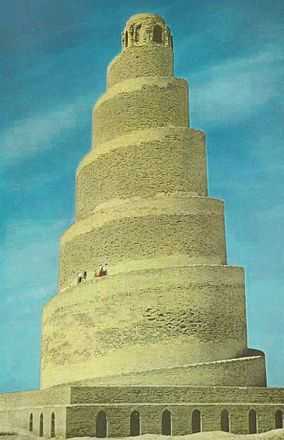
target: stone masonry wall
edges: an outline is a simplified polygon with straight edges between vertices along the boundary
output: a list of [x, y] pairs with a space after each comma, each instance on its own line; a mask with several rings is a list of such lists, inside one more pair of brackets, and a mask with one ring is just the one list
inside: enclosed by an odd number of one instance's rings
[[[223, 230], [221, 221], [217, 230], [210, 222], [211, 219], [192, 216], [187, 216], [160, 216], [158, 220], [150, 216], [144, 217], [138, 221], [132, 218], [128, 218], [109, 224], [100, 230], [96, 230], [80, 235], [64, 245], [61, 254], [60, 276], [62, 277], [62, 286], [70, 284], [80, 270], [87, 270], [94, 271], [99, 264], [107, 260], [111, 266], [133, 259], [137, 260], [145, 258], [155, 258], [155, 256], [180, 255], [186, 255], [193, 259], [197, 253], [200, 261], [211, 259], [212, 263], [220, 264], [224, 263], [225, 255], [220, 253], [223, 247]], [[148, 240], [144, 241], [145, 234], [151, 241], [151, 247]], [[202, 232], [207, 231], [211, 241]], [[198, 236], [199, 240], [194, 239]]]
[[[95, 436], [96, 432], [96, 418], [99, 412], [105, 412], [107, 420], [107, 437], [113, 437], [130, 436], [130, 417], [133, 411], [138, 411], [140, 418], [140, 434], [161, 434], [162, 428], [162, 414], [167, 409], [171, 415], [171, 428], [172, 435], [183, 435], [192, 433], [192, 414], [194, 410], [200, 411], [201, 431], [221, 431], [221, 414], [223, 410], [228, 410], [230, 432], [245, 434], [249, 432], [249, 411], [254, 408], [257, 418], [257, 432], [264, 432], [275, 428], [275, 413], [280, 410], [284, 413], [284, 403], [266, 404], [247, 403], [235, 404], [225, 401], [218, 404], [201, 403], [197, 401], [194, 403], [188, 403], [172, 404], [167, 402], [154, 404], [144, 403], [108, 404], [107, 403], [83, 405], [68, 405], [64, 407], [24, 408], [15, 409], [7, 412], [9, 421], [14, 427], [29, 430], [30, 415], [33, 414], [33, 435], [40, 436], [40, 415], [43, 414], [43, 435], [46, 439], [51, 437], [51, 414], [55, 414], [55, 433], [57, 438], [63, 438]], [[3, 420], [2, 415], [0, 410], [0, 420]]]
[[263, 355], [258, 354], [234, 359], [194, 364], [181, 367], [164, 368], [150, 370], [142, 372], [103, 377], [81, 381], [77, 382], [84, 386], [99, 385], [123, 385], [127, 386], [134, 385], [169, 385], [191, 385], [195, 386], [201, 383], [205, 386], [217, 386], [221, 385], [230, 386], [246, 386], [248, 383], [251, 386], [266, 386], [265, 359]]
[[241, 269], [222, 266], [201, 266], [171, 268], [170, 272], [166, 269], [119, 273], [101, 280], [87, 282], [81, 286], [65, 291], [53, 299], [45, 309], [43, 325], [42, 354], [42, 386], [46, 387], [54, 384], [96, 377], [170, 367], [220, 359], [229, 359], [246, 353], [246, 341], [244, 301], [244, 283]]
[[[156, 16], [142, 14], [134, 17], [127, 25], [123, 34], [123, 51], [109, 67], [107, 90], [94, 106], [92, 150], [81, 162], [77, 175], [77, 210], [76, 223], [67, 230], [61, 239], [59, 295], [45, 307], [43, 322], [41, 377], [43, 387], [70, 382], [129, 374], [130, 381], [139, 376], [141, 380], [156, 380], [159, 373], [161, 384], [172, 375], [164, 370], [180, 372], [176, 378], [177, 383], [193, 383], [227, 384], [232, 377], [232, 383], [244, 385], [258, 384], [265, 385], [265, 366], [263, 356], [248, 358], [243, 270], [227, 266], [226, 253], [223, 202], [207, 198], [206, 156], [204, 134], [189, 128], [189, 103], [187, 81], [173, 77], [171, 33], [164, 20]], [[100, 264], [108, 262], [108, 273], [102, 280], [94, 276]], [[85, 272], [87, 279], [79, 285], [78, 272]], [[215, 361], [225, 361], [221, 368]], [[253, 378], [252, 362], [256, 373]]]
[[[135, 270], [154, 267], [152, 260], [180, 255], [184, 261], [193, 264], [226, 264], [226, 256], [223, 205], [219, 200], [196, 197], [181, 193], [167, 195], [161, 194], [151, 199], [132, 198], [125, 201], [113, 201], [100, 207], [92, 216], [78, 222], [66, 231], [61, 241], [60, 272], [60, 285], [62, 289], [71, 285], [78, 272], [83, 270], [94, 272], [99, 265], [107, 259], [110, 273], [115, 273], [117, 265], [123, 265], [126, 272], [130, 262], [137, 262]], [[150, 263], [146, 267], [138, 261], [148, 258]]]
[[94, 110], [94, 143], [98, 145], [134, 130], [159, 127], [188, 127], [188, 88], [186, 80], [167, 78], [140, 78], [135, 80], [128, 80], [114, 86], [98, 100]]
[[57, 437], [66, 437], [66, 404], [70, 403], [71, 395], [71, 391], [70, 387], [61, 386], [59, 387], [53, 387], [45, 390], [41, 390], [0, 394], [0, 420], [1, 426], [11, 426], [15, 429], [20, 428], [29, 432], [30, 426], [30, 420], [31, 414], [33, 419], [33, 433], [39, 436], [40, 432], [40, 416], [43, 415], [43, 435], [50, 438], [51, 432], [51, 416], [53, 412], [55, 416], [55, 432]]
[[157, 129], [142, 130], [138, 133], [131, 134], [116, 138], [116, 140], [99, 145], [86, 156], [80, 165], [77, 175], [76, 203], [77, 219], [90, 215], [99, 204], [115, 199], [126, 199], [136, 197], [153, 198], [159, 193], [167, 194], [181, 192], [203, 196], [207, 196], [207, 173], [205, 155], [205, 144], [204, 133], [186, 128]]
[[[106, 415], [107, 421], [107, 436], [112, 437], [128, 436], [130, 432], [130, 416], [133, 411], [138, 411], [140, 418], [140, 426], [141, 434], [147, 433], [160, 434], [162, 429], [162, 415], [165, 410], [169, 410], [171, 417], [171, 435], [184, 435], [192, 432], [192, 414], [194, 410], [200, 411], [201, 431], [221, 430], [221, 411], [228, 410], [230, 432], [243, 433], [249, 433], [249, 411], [253, 409], [256, 413], [257, 423], [257, 432], [262, 432], [275, 428], [275, 412], [280, 410], [284, 415], [284, 389], [224, 387], [139, 387], [83, 387], [73, 386], [68, 389], [60, 387], [44, 391], [0, 395], [2, 406], [0, 410], [0, 420], [4, 420], [4, 415], [3, 399], [5, 399], [6, 414], [11, 425], [29, 431], [31, 413], [33, 417], [32, 433], [39, 436], [40, 432], [40, 415], [43, 414], [43, 435], [47, 438], [51, 436], [51, 417], [54, 412], [56, 437], [91, 436], [96, 435], [96, 420], [98, 413], [103, 411]], [[66, 399], [65, 404], [51, 404], [47, 404], [47, 396], [58, 395], [63, 389]], [[41, 407], [38, 403], [46, 401], [45, 405]]]
[[159, 47], [160, 46], [151, 47], [147, 47], [132, 47], [118, 55], [109, 65], [107, 75], [107, 84], [109, 88], [118, 83], [127, 80], [142, 77], [168, 77], [173, 75], [173, 53], [171, 48]]
[[211, 405], [216, 404], [252, 404], [256, 406], [272, 404], [282, 406], [284, 405], [284, 392], [283, 388], [247, 387], [209, 386], [144, 386], [81, 386], [71, 385], [71, 405], [86, 404], [91, 404], [102, 405], [107, 403], [109, 405], [119, 405], [132, 403], [133, 405], [148, 404], [159, 404], [178, 405], [188, 403], [192, 403], [207, 404]]
[[260, 406], [248, 404], [234, 405], [225, 403], [218, 405], [200, 404], [196, 402], [196, 404], [170, 405], [165, 404], [153, 405], [140, 405], [130, 404], [123, 406], [105, 405], [107, 404], [87, 406], [89, 407], [74, 406], [67, 408], [67, 427], [68, 425], [67, 437], [82, 436], [94, 436], [96, 432], [96, 417], [98, 413], [102, 411], [106, 414], [107, 422], [107, 437], [113, 437], [130, 436], [130, 416], [133, 411], [138, 411], [140, 416], [140, 429], [141, 434], [161, 434], [162, 430], [162, 415], [165, 410], [169, 411], [171, 415], [171, 435], [183, 435], [192, 433], [192, 413], [196, 410], [200, 411], [201, 425], [201, 431], [221, 431], [221, 414], [223, 410], [227, 410], [229, 414], [229, 420], [230, 432], [245, 434], [249, 434], [249, 410], [254, 409], [257, 415], [257, 432], [263, 432], [275, 428], [275, 414], [278, 409], [284, 410], [284, 406], [274, 405], [262, 405]]

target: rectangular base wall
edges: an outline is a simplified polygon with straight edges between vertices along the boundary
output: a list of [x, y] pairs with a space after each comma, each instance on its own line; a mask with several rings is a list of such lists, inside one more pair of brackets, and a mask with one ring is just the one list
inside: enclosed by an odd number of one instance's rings
[[54, 437], [70, 438], [77, 436], [101, 436], [112, 437], [129, 436], [135, 433], [144, 434], [148, 433], [155, 434], [182, 435], [200, 431], [217, 431], [224, 430], [236, 433], [264, 432], [273, 429], [283, 427], [284, 405], [284, 389], [223, 387], [145, 387], [130, 387], [108, 386], [101, 387], [66, 386], [28, 393], [17, 393], [0, 395], [0, 421], [3, 426], [9, 424], [13, 430], [19, 428], [47, 438]]

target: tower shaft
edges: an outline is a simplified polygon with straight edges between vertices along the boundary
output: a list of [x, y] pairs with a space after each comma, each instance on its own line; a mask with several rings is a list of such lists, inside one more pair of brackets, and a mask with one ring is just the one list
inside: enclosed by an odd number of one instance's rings
[[[93, 130], [92, 149], [83, 159], [77, 171], [76, 222], [66, 231], [61, 240], [59, 293], [45, 308], [43, 327], [42, 362], [42, 387], [64, 382], [94, 380], [98, 383], [166, 384], [170, 381], [178, 384], [219, 385], [265, 385], [264, 357], [259, 353], [253, 353], [247, 349], [244, 280], [243, 268], [227, 266], [223, 202], [207, 196], [206, 150], [204, 133], [189, 127], [188, 82], [174, 77], [172, 39], [169, 29], [161, 17], [141, 14], [129, 20], [123, 34], [123, 52], [108, 66], [107, 91], [96, 103], [93, 114]], [[107, 260], [109, 267], [108, 276], [100, 278], [93, 277], [96, 268]], [[88, 272], [87, 281], [76, 286], [75, 282], [78, 272]]]

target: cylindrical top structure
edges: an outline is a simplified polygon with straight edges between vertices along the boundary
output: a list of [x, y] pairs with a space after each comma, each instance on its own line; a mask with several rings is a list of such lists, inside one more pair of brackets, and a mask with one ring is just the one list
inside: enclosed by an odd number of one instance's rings
[[170, 30], [164, 20], [159, 15], [150, 14], [139, 14], [135, 15], [129, 19], [122, 33], [122, 51], [112, 62], [108, 67], [107, 78], [108, 88], [121, 81], [142, 77], [168, 77], [173, 76], [173, 38]]
[[127, 22], [122, 35], [122, 49], [127, 49], [134, 46], [138, 47], [145, 46], [149, 47], [154, 46], [172, 47], [172, 36], [170, 31], [163, 18], [158, 15], [149, 13], [133, 15]]

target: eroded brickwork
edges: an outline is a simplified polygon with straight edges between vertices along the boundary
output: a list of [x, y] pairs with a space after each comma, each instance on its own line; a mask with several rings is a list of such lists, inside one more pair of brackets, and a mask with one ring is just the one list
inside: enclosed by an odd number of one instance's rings
[[[206, 151], [204, 134], [189, 127], [189, 97], [187, 81], [174, 77], [172, 35], [165, 22], [156, 15], [140, 15], [127, 23], [122, 40], [123, 52], [110, 64], [107, 74], [107, 90], [94, 106], [92, 148], [79, 165], [77, 173], [76, 208], [76, 222], [62, 236], [60, 248], [60, 292], [45, 308], [43, 324], [41, 378], [43, 387], [74, 381], [97, 379], [101, 383], [116, 383], [120, 376], [122, 383], [164, 383], [175, 375], [174, 384], [203, 384], [266, 385], [264, 356], [251, 356], [247, 346], [244, 283], [242, 269], [227, 266], [223, 203], [207, 197]], [[104, 262], [108, 262], [108, 273], [104, 279], [96, 279], [96, 269]], [[78, 273], [86, 273], [83, 282], [78, 284]]]
[[119, 387], [93, 387], [80, 386], [64, 387], [60, 386], [40, 391], [0, 395], [0, 423], [8, 423], [31, 432], [36, 435], [50, 438], [53, 434], [57, 437], [97, 436], [99, 428], [99, 416], [103, 413], [106, 423], [106, 437], [113, 437], [129, 436], [131, 432], [131, 416], [134, 411], [139, 415], [140, 434], [161, 434], [163, 430], [163, 413], [167, 410], [170, 416], [171, 430], [171, 435], [182, 435], [192, 433], [196, 427], [193, 417], [193, 413], [198, 411], [200, 418], [200, 431], [222, 431], [221, 415], [224, 410], [228, 413], [229, 431], [237, 433], [249, 434], [249, 411], [255, 411], [256, 419], [256, 432], [262, 432], [276, 428], [276, 413], [284, 414], [284, 394], [283, 389], [224, 387], [175, 387], [171, 386]]
[[[189, 107], [187, 81], [173, 77], [173, 42], [170, 29], [160, 16], [149, 14], [139, 14], [128, 21], [122, 35], [122, 51], [109, 66], [107, 76], [107, 90], [94, 107], [92, 147], [77, 169], [76, 221], [63, 235], [60, 245], [60, 270], [59, 293], [45, 306], [43, 316], [40, 391], [0, 395], [0, 424], [9, 423], [45, 437], [64, 437], [87, 436], [114, 437], [133, 435], [133, 420], [136, 419], [136, 434], [182, 435], [198, 431], [227, 430], [238, 433], [261, 432], [283, 425], [284, 405], [284, 389], [266, 389], [265, 358], [263, 352], [247, 348], [244, 272], [242, 268], [227, 266], [223, 202], [207, 197], [207, 177], [205, 137], [203, 132], [189, 128]], [[98, 266], [107, 262], [108, 268], [98, 275]]]

